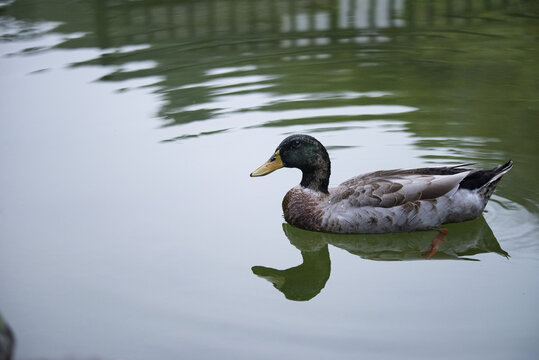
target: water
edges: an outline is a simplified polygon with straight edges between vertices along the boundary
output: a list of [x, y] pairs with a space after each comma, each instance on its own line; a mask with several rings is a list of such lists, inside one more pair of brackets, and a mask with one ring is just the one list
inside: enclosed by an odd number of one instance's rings
[[[538, 276], [539, 265], [537, 176], [538, 150], [537, 56], [538, 6], [531, 1], [233, 1], [183, 2], [179, 1], [3, 1], [0, 10], [0, 67], [2, 95], [0, 102], [0, 311], [18, 336], [16, 359], [192, 359], [355, 358], [386, 359], [448, 358], [532, 359], [539, 353]], [[281, 201], [287, 190], [299, 182], [298, 171], [285, 169], [263, 178], [251, 179], [248, 174], [267, 159], [284, 136], [298, 132], [312, 134], [326, 145], [332, 159], [332, 185], [357, 174], [378, 169], [473, 162], [488, 168], [512, 158], [516, 167], [501, 181], [482, 218], [468, 223], [450, 225], [448, 238], [429, 261], [426, 252], [436, 232], [366, 236], [336, 236], [306, 232], [283, 224]]]

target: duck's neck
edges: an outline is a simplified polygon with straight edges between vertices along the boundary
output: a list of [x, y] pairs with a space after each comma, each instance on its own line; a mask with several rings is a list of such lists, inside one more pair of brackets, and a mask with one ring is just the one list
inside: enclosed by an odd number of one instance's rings
[[311, 189], [328, 195], [328, 190], [330, 174], [330, 163], [329, 157], [320, 162], [319, 166], [312, 168], [305, 169], [301, 169], [303, 174], [300, 186]]

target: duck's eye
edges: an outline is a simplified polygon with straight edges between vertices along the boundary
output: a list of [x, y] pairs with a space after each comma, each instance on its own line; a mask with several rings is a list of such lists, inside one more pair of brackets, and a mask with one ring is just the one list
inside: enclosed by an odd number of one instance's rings
[[300, 141], [298, 140], [294, 140], [292, 144], [294, 148], [298, 148], [300, 145]]

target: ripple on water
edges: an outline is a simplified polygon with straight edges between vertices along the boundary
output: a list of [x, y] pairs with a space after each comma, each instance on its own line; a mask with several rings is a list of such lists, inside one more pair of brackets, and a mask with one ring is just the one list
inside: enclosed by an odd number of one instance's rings
[[536, 216], [528, 211], [524, 206], [497, 195], [493, 195], [487, 206], [484, 216], [488, 222], [497, 238], [504, 248], [513, 256], [517, 255], [539, 259], [539, 244], [533, 234], [539, 230], [539, 222]]

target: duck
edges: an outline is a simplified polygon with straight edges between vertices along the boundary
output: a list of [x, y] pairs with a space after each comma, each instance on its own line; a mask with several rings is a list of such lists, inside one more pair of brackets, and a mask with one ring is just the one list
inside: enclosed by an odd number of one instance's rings
[[409, 232], [438, 229], [443, 224], [468, 221], [480, 216], [500, 179], [514, 166], [511, 160], [490, 170], [468, 168], [472, 163], [451, 166], [385, 170], [374, 171], [353, 177], [337, 186], [330, 188], [331, 161], [326, 148], [313, 136], [302, 134], [295, 134], [287, 137], [280, 143], [269, 160], [252, 172], [251, 177], [265, 176], [280, 168], [296, 168], [302, 171], [301, 183], [288, 191], [282, 202], [282, 208], [286, 222], [293, 226], [307, 230], [331, 233], [356, 234]]

